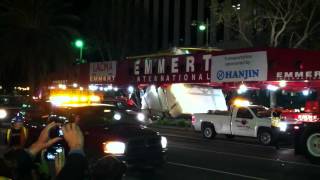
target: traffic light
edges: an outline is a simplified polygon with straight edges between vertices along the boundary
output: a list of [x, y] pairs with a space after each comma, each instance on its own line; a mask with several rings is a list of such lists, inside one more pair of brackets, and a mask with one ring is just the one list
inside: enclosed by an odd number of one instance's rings
[[75, 46], [78, 48], [83, 48], [84, 44], [84, 43], [81, 39], [77, 39], [75, 42]]
[[199, 30], [201, 31], [205, 31], [206, 29], [206, 25], [204, 24], [202, 24], [198, 26]]

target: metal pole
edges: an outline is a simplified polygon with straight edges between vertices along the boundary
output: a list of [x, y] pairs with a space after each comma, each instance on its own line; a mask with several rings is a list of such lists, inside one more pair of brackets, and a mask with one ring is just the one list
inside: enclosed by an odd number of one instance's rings
[[79, 60], [81, 64], [82, 62], [82, 51], [83, 47], [80, 47], [80, 58], [79, 56], [80, 60]]

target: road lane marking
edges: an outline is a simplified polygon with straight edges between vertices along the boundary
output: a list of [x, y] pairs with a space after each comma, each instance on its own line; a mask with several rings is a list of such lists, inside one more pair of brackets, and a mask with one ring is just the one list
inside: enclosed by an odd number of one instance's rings
[[167, 164], [171, 164], [172, 165], [184, 167], [196, 169], [207, 171], [213, 172], [216, 173], [225, 174], [235, 176], [246, 178], [258, 180], [266, 180], [268, 179], [258, 177], [245, 175], [236, 173], [228, 172], [215, 169], [213, 169], [202, 167], [196, 166], [180, 163], [171, 162], [167, 162]]
[[[267, 146], [251, 144], [238, 142], [230, 141], [222, 139], [214, 139], [211, 141], [210, 142], [214, 143], [218, 141], [218, 143], [220, 142], [232, 144], [246, 145], [247, 146], [268, 148], [274, 149], [276, 147], [271, 146]], [[203, 139], [191, 137], [187, 136], [171, 134], [163, 133], [160, 134], [164, 136], [174, 137], [190, 139], [200, 141], [198, 140], [202, 140]], [[279, 148], [282, 150], [295, 150], [292, 148]]]
[[320, 165], [309, 164], [297, 162], [292, 161], [288, 161], [279, 159], [273, 159], [260, 157], [256, 156], [244, 155], [231, 153], [225, 152], [223, 152], [211, 150], [198, 149], [187, 147], [188, 146], [174, 145], [172, 146], [171, 142], [169, 148], [172, 147], [183, 149], [186, 149], [196, 151], [207, 152], [219, 154], [234, 156], [239, 157], [245, 158], [256, 159], [270, 161], [275, 161], [275, 162], [291, 164], [295, 165], [308, 166], [318, 168], [320, 168]]

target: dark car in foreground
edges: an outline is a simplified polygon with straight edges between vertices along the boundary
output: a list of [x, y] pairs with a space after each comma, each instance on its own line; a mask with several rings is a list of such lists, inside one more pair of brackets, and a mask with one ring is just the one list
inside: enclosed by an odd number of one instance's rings
[[[128, 113], [127, 111], [121, 111], [113, 104], [100, 104], [98, 105], [91, 105], [68, 107], [54, 107], [49, 117], [55, 117], [55, 119], [60, 119], [60, 123], [74, 122], [78, 124], [83, 132], [85, 139], [85, 151], [90, 161], [94, 161], [102, 157], [109, 155], [115, 156], [129, 166], [149, 166], [153, 167], [162, 165], [166, 161], [167, 139], [156, 132], [146, 127], [141, 121], [137, 120], [137, 114]], [[39, 133], [39, 129], [44, 127], [38, 127], [48, 123], [45, 119], [42, 119], [43, 123], [38, 123], [34, 124], [32, 118], [28, 123], [31, 136], [36, 137], [34, 134]]]

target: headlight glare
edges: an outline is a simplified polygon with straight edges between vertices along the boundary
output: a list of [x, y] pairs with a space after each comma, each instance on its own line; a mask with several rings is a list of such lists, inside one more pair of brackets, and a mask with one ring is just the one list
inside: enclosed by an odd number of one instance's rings
[[137, 119], [140, 121], [144, 121], [145, 119], [145, 115], [142, 113], [138, 113], [137, 115]]
[[281, 132], [282, 131], [286, 131], [287, 127], [287, 123], [285, 122], [280, 122], [279, 121], [278, 126]]
[[115, 113], [113, 117], [115, 120], [120, 120], [121, 118], [121, 114], [119, 113]]
[[4, 109], [0, 109], [0, 119], [3, 119], [7, 117], [7, 111]]
[[125, 143], [118, 141], [108, 141], [110, 142], [105, 142], [103, 143], [103, 147], [104, 153], [111, 154], [119, 155], [120, 154], [124, 154], [126, 146], [125, 147]]
[[167, 146], [167, 138], [163, 136], [161, 136], [161, 142], [162, 148], [166, 148]]

